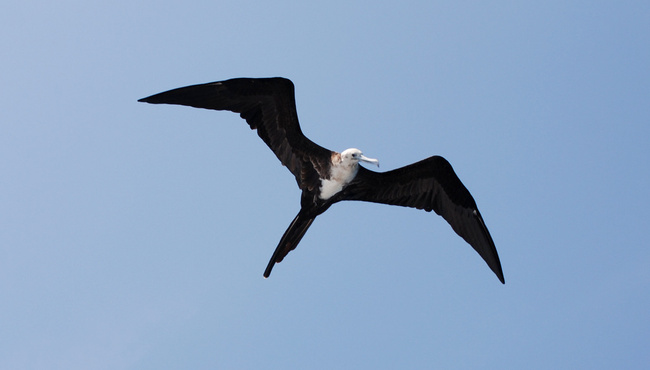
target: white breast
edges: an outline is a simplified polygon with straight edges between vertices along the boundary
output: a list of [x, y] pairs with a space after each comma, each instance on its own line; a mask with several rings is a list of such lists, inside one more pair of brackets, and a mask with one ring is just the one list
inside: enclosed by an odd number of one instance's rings
[[331, 170], [330, 179], [322, 179], [321, 182], [319, 198], [324, 200], [328, 199], [339, 192], [353, 180], [358, 171], [358, 164], [348, 165], [347, 166], [342, 163], [338, 164], [340, 165], [332, 166]]

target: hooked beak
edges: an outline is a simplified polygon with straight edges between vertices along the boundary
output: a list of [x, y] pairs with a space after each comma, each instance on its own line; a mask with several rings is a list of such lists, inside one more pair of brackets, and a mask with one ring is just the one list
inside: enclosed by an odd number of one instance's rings
[[366, 157], [363, 155], [361, 155], [360, 160], [361, 161], [369, 163], [374, 164], [379, 168], [379, 161], [376, 159]]

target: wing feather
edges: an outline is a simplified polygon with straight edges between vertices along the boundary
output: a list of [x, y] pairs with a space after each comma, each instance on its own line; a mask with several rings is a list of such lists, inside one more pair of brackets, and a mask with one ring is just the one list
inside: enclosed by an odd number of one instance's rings
[[174, 89], [141, 99], [138, 101], [156, 104], [174, 104], [216, 110], [225, 110], [238, 113], [260, 137], [295, 177], [301, 189], [309, 189], [318, 183], [318, 177], [328, 177], [329, 162], [332, 152], [316, 144], [307, 138], [300, 129], [295, 102], [294, 85], [290, 80], [282, 78], [237, 78], [224, 81], [195, 85]]
[[448, 161], [439, 156], [434, 156], [421, 161], [395, 170], [382, 173], [376, 172], [360, 167], [358, 174], [350, 185], [344, 189], [341, 200], [357, 200], [409, 207], [435, 212], [446, 220], [450, 224], [454, 231], [474, 248], [497, 276], [503, 284], [504, 278], [496, 247], [472, 196], [457, 176]]

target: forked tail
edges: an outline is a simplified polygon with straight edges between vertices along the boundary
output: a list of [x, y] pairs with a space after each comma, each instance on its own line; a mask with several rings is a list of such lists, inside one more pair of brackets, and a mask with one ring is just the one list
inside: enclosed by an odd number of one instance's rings
[[294, 250], [314, 220], [314, 218], [305, 216], [302, 212], [299, 212], [283, 235], [269, 262], [264, 273], [265, 278], [269, 277], [275, 264], [281, 262], [286, 255], [291, 251]]

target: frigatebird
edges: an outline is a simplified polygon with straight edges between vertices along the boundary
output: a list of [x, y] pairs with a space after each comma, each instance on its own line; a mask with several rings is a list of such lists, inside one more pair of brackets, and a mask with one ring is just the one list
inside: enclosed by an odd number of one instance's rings
[[504, 277], [495, 245], [472, 196], [457, 176], [448, 161], [440, 156], [433, 156], [407, 166], [386, 172], [375, 172], [360, 166], [359, 161], [379, 165], [378, 160], [365, 157], [359, 149], [351, 148], [338, 153], [324, 148], [308, 139], [302, 132], [298, 121], [293, 83], [289, 79], [279, 78], [239, 78], [178, 88], [143, 98], [138, 101], [156, 104], [174, 104], [216, 110], [224, 110], [238, 113], [261, 138], [295, 177], [298, 185], [302, 192], [300, 210], [283, 235], [264, 272], [264, 277], [268, 278], [275, 264], [281, 262], [290, 251], [294, 250], [317, 216], [326, 211], [332, 204], [346, 200], [355, 200], [403, 206], [432, 211], [443, 217], [451, 226], [453, 230], [475, 249], [503, 284]]

